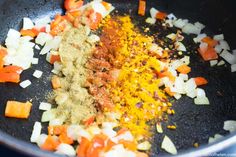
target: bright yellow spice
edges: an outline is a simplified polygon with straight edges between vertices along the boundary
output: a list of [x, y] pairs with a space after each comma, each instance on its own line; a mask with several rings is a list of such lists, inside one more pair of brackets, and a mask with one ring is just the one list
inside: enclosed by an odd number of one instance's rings
[[[114, 25], [119, 25], [119, 29], [117, 30], [115, 35], [119, 36], [119, 41], [118, 46], [116, 50], [118, 52], [115, 59], [123, 66], [117, 67], [120, 71], [118, 79], [108, 85], [109, 90], [112, 95], [112, 99], [115, 105], [115, 111], [120, 113], [122, 115], [120, 121], [121, 126], [129, 129], [136, 137], [140, 136], [144, 136], [149, 137], [150, 126], [148, 123], [157, 119], [161, 119], [164, 111], [166, 111], [171, 105], [167, 100], [166, 96], [160, 88], [159, 90], [160, 80], [157, 75], [162, 69], [160, 62], [155, 56], [150, 56], [149, 53], [148, 48], [154, 42], [153, 38], [143, 35], [136, 30], [133, 25], [129, 16], [121, 17], [117, 19], [118, 22]], [[112, 27], [108, 20], [104, 26], [105, 27]]]

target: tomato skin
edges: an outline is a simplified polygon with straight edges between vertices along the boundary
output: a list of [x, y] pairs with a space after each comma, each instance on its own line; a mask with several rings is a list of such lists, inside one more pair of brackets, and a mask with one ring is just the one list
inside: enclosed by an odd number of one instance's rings
[[208, 48], [205, 52], [203, 51], [199, 48], [198, 51], [204, 60], [204, 61], [208, 61], [218, 59], [218, 55], [214, 48], [210, 47], [208, 47]]
[[83, 5], [83, 0], [77, 0], [79, 1], [75, 0], [65, 0], [64, 5], [65, 9], [68, 11], [78, 9]]
[[102, 20], [102, 15], [99, 13], [92, 11], [90, 15], [89, 13], [89, 25], [90, 29], [95, 30], [97, 29], [99, 25]]
[[16, 73], [8, 73], [0, 72], [0, 82], [6, 82], [19, 83], [20, 81], [20, 74]]

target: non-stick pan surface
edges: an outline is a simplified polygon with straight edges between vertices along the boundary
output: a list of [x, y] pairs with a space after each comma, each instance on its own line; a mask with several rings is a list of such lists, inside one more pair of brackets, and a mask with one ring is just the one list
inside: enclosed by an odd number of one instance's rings
[[[193, 100], [187, 97], [184, 97], [174, 103], [174, 108], [176, 112], [175, 116], [170, 116], [169, 121], [164, 126], [168, 124], [177, 124], [177, 130], [173, 131], [165, 129], [165, 134], [169, 136], [174, 142], [178, 150], [190, 152], [197, 149], [190, 149], [196, 141], [201, 145], [207, 144], [208, 138], [217, 133], [224, 135], [229, 133], [223, 130], [223, 122], [226, 120], [236, 120], [236, 73], [231, 73], [229, 67], [224, 66], [211, 68], [208, 62], [204, 62], [194, 51], [196, 47], [190, 37], [186, 37], [184, 44], [187, 46], [190, 53], [192, 71], [190, 77], [203, 76], [209, 80], [209, 84], [203, 88], [205, 89], [211, 105], [207, 106], [197, 106], [193, 104]], [[51, 66], [45, 60], [45, 56], [40, 56], [36, 50], [34, 55], [40, 57], [39, 65], [33, 65], [30, 69], [23, 72], [21, 80], [30, 79], [33, 85], [23, 90], [19, 85], [8, 83], [0, 85], [0, 142], [9, 145], [14, 148], [23, 152], [30, 153], [39, 156], [46, 156], [49, 154], [44, 154], [35, 146], [28, 144], [33, 125], [35, 121], [40, 121], [42, 112], [38, 110], [39, 103], [47, 100], [47, 94], [51, 92], [50, 77]], [[232, 49], [236, 47], [236, 43], [235, 39], [236, 33], [235, 29], [236, 27], [236, 2], [233, 0], [222, 1], [224, 0], [147, 0], [148, 7], [147, 10], [152, 6], [169, 13], [173, 12], [178, 18], [186, 18], [193, 22], [198, 21], [205, 24], [207, 28], [203, 31], [210, 35], [224, 33], [226, 39], [229, 43]], [[22, 17], [29, 17], [32, 19], [36, 19], [46, 15], [53, 17], [56, 13], [63, 13], [63, 0], [0, 0], [0, 41], [3, 43], [9, 28], [19, 29], [22, 25]], [[150, 27], [151, 33], [159, 34], [158, 37], [161, 38], [174, 30], [164, 30], [159, 26], [149, 26], [143, 22], [146, 18], [137, 16], [137, 12], [138, 0], [107, 0], [113, 3], [120, 14], [126, 13], [131, 15], [134, 22], [141, 28], [146, 27]], [[24, 101], [32, 99], [33, 106], [29, 120], [24, 120], [4, 117], [5, 104], [7, 100], [13, 100]], [[164, 135], [155, 135], [153, 141], [153, 149], [151, 155], [153, 156], [166, 154], [159, 148]], [[222, 147], [217, 147], [213, 144], [211, 148], [204, 146], [200, 153], [210, 149], [215, 151], [225, 146], [231, 144], [236, 136], [231, 135], [231, 137], [226, 137], [224, 142], [229, 143], [220, 143]], [[35, 69], [44, 71], [42, 79], [37, 79], [33, 78], [32, 74]], [[46, 124], [43, 129], [46, 134]]]

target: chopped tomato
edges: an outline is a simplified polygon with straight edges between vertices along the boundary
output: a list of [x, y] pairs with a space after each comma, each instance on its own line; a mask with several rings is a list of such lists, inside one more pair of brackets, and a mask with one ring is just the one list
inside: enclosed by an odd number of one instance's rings
[[145, 15], [146, 5], [146, 1], [144, 0], [139, 0], [139, 4], [138, 13], [139, 15], [144, 16]]
[[92, 9], [91, 14], [89, 14], [89, 25], [92, 30], [96, 30], [98, 27], [102, 19], [102, 15], [100, 13], [96, 12], [95, 13]]
[[23, 70], [21, 67], [12, 65], [13, 66], [7, 66], [1, 69], [0, 70], [0, 74], [1, 72], [4, 73], [16, 73], [20, 74]]
[[59, 77], [58, 78], [55, 74], [52, 78], [51, 82], [52, 84], [53, 89], [56, 89], [61, 87], [61, 83]]
[[188, 66], [184, 64], [184, 65], [179, 66], [176, 70], [181, 73], [184, 74], [189, 74], [187, 73], [191, 72], [191, 68]]
[[161, 72], [158, 74], [159, 78], [168, 77], [170, 81], [174, 82], [175, 80], [175, 76], [173, 76], [173, 74], [169, 71], [165, 71]]
[[197, 86], [199, 86], [207, 84], [209, 82], [203, 77], [198, 77], [194, 78], [194, 80]]
[[83, 7], [83, 0], [65, 0], [64, 5], [64, 6], [67, 11], [72, 10], [79, 9], [82, 5]]
[[88, 126], [94, 122], [95, 118], [95, 116], [91, 116], [91, 117], [84, 121], [84, 125], [87, 126]]
[[0, 70], [4, 65], [4, 58], [7, 54], [7, 52], [6, 48], [0, 47]]
[[104, 149], [105, 152], [109, 151], [112, 147], [116, 145], [116, 143], [115, 143], [109, 139], [108, 140]]
[[167, 14], [163, 12], [159, 12], [156, 14], [156, 18], [162, 20], [164, 20], [167, 16]]
[[61, 60], [59, 55], [51, 55], [50, 59], [50, 63], [53, 64], [57, 61], [60, 62]]
[[201, 41], [207, 43], [209, 47], [213, 47], [217, 45], [218, 43], [219, 42], [215, 40], [207, 36], [208, 37], [204, 37]]
[[174, 96], [176, 94], [173, 92], [171, 92], [170, 87], [167, 87], [163, 90], [170, 96]]
[[48, 126], [48, 134], [51, 135], [59, 135], [63, 133], [67, 133], [67, 125], [57, 125], [53, 126]]
[[50, 26], [51, 28], [50, 34], [54, 36], [63, 31], [64, 31], [64, 30], [66, 27], [68, 22], [67, 21], [65, 16], [57, 15], [56, 15], [54, 20], [52, 21]]
[[204, 60], [206, 61], [218, 59], [218, 55], [214, 48], [210, 47], [207, 47], [209, 48], [205, 51], [202, 51], [199, 47], [198, 51]]
[[32, 104], [29, 102], [28, 101], [25, 103], [20, 102], [16, 101], [8, 101], [6, 107], [5, 112], [5, 116], [7, 117], [22, 118], [28, 118], [29, 116]]
[[124, 140], [120, 140], [119, 142], [121, 145], [122, 143], [124, 147], [129, 150], [133, 151], [137, 150], [137, 144], [135, 142], [131, 141]]
[[12, 72], [8, 73], [0, 72], [0, 82], [6, 82], [19, 83], [20, 81], [20, 74], [14, 72], [13, 74]]
[[25, 30], [21, 29], [20, 32], [22, 36], [29, 36], [33, 38], [37, 36], [39, 33], [39, 31], [38, 30], [33, 28], [34, 29], [29, 29]]
[[90, 141], [87, 139], [83, 137], [82, 138], [80, 144], [77, 148], [77, 156], [80, 157], [86, 157], [86, 154], [88, 149], [90, 145]]
[[57, 146], [61, 143], [53, 137], [54, 136], [48, 135], [48, 136], [44, 143], [41, 147], [41, 149], [45, 150], [52, 151], [56, 150]]

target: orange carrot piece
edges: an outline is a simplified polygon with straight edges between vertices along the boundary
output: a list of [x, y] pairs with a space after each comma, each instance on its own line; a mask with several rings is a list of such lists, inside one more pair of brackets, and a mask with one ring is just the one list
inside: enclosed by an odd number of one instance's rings
[[200, 47], [198, 50], [198, 51], [204, 60], [206, 61], [218, 59], [218, 55], [214, 48], [210, 47], [208, 47], [208, 48], [205, 52], [201, 51]]
[[67, 136], [67, 133], [63, 133], [59, 135], [59, 141], [62, 143], [71, 144], [69, 145], [73, 144], [73, 139], [71, 139], [71, 138]]
[[52, 84], [53, 89], [56, 89], [61, 87], [61, 83], [59, 77], [58, 77], [54, 75], [52, 78], [51, 82]]
[[79, 9], [82, 5], [83, 7], [83, 0], [65, 0], [64, 2], [64, 6], [67, 11], [70, 10], [74, 10]]
[[0, 69], [3, 68], [4, 64], [4, 58], [7, 54], [7, 52], [6, 48], [5, 48], [1, 46], [0, 47]]
[[32, 104], [29, 102], [28, 101], [25, 103], [20, 102], [16, 101], [8, 101], [6, 107], [5, 111], [5, 115], [6, 117], [21, 118], [28, 118], [29, 116]]
[[19, 83], [20, 81], [20, 74], [13, 72], [15, 73], [10, 73], [0, 72], [0, 84], [2, 82], [6, 82]]
[[171, 92], [170, 87], [167, 87], [163, 90], [170, 96], [174, 96], [176, 94], [173, 92]]
[[102, 20], [102, 15], [99, 13], [92, 11], [91, 12], [89, 16], [89, 23], [90, 29], [95, 30], [97, 29], [99, 25]]
[[116, 145], [116, 143], [115, 143], [111, 140], [109, 138], [104, 149], [105, 152], [109, 151], [112, 147]]
[[144, 0], [139, 0], [139, 4], [138, 13], [139, 15], [144, 16], [145, 15], [146, 5], [146, 1]]
[[88, 126], [94, 122], [95, 118], [95, 116], [91, 116], [91, 117], [87, 119], [83, 122], [85, 126]]
[[104, 6], [106, 10], [110, 10], [111, 6], [111, 4], [104, 1], [101, 2], [103, 6]]
[[20, 32], [22, 36], [29, 36], [33, 38], [34, 38], [39, 34], [38, 30], [34, 29], [29, 29], [25, 30], [21, 29]]
[[158, 74], [159, 79], [160, 78], [167, 77], [171, 80], [170, 81], [174, 82], [175, 80], [175, 75], [174, 77], [170, 71], [164, 71]]
[[135, 142], [131, 141], [124, 140], [120, 140], [119, 142], [121, 145], [122, 143], [124, 147], [129, 150], [133, 151], [137, 150], [137, 144]]
[[48, 126], [48, 134], [51, 135], [59, 135], [63, 133], [67, 133], [67, 125], [57, 125], [53, 126]]
[[163, 12], [159, 12], [156, 14], [156, 18], [162, 20], [164, 20], [167, 16], [167, 14]]
[[184, 64], [180, 66], [176, 69], [176, 70], [181, 73], [184, 74], [189, 74], [187, 73], [191, 72], [191, 68], [188, 66]]
[[195, 78], [194, 78], [196, 85], [199, 86], [207, 84], [209, 82], [203, 77], [197, 77]]
[[77, 148], [77, 156], [80, 157], [86, 157], [86, 154], [91, 142], [87, 139], [83, 137], [82, 138], [80, 144]]
[[207, 36], [208, 37], [204, 37], [201, 41], [207, 43], [209, 47], [213, 47], [217, 45], [218, 43], [219, 42], [215, 40]]
[[41, 147], [41, 149], [45, 150], [52, 151], [56, 150], [57, 146], [61, 143], [53, 137], [54, 136], [48, 135], [48, 136], [44, 143]]
[[0, 73], [16, 73], [20, 74], [23, 70], [23, 68], [20, 68], [22, 67], [11, 65], [13, 66], [7, 66], [1, 69], [0, 68]]

